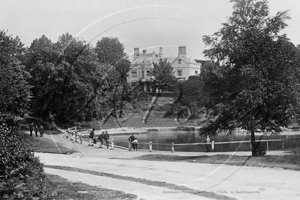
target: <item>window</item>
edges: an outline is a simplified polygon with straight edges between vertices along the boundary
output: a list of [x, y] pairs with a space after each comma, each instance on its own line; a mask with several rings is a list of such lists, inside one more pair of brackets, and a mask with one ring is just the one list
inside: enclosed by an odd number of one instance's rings
[[182, 76], [182, 70], [177, 70], [177, 76]]
[[181, 59], [178, 59], [178, 64], [181, 64]]
[[137, 77], [137, 72], [136, 71], [132, 71], [132, 77]]
[[138, 85], [138, 82], [131, 82], [131, 86], [134, 87]]
[[151, 76], [151, 72], [149, 71], [147, 71], [147, 76], [150, 77]]
[[195, 75], [198, 75], [198, 71], [195, 71]]

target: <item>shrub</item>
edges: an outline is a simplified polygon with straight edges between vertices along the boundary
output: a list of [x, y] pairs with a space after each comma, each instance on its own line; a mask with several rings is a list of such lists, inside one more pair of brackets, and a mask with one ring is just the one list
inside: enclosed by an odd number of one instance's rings
[[46, 198], [45, 181], [45, 177], [42, 164], [39, 159], [35, 157], [30, 149], [23, 143], [21, 138], [18, 134], [16, 130], [14, 130], [15, 125], [10, 122], [1, 115], [0, 122], [0, 189], [0, 199], [41, 199]]

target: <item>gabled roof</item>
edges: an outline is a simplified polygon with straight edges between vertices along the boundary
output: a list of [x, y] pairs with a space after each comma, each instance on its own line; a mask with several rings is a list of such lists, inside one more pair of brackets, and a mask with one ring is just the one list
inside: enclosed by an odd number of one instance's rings
[[186, 63], [188, 63], [186, 59], [186, 57], [185, 59], [182, 55], [178, 55], [171, 63], [172, 64], [177, 60], [180, 58], [181, 59]]
[[196, 64], [200, 62], [196, 62], [196, 60], [191, 57], [185, 57], [187, 58], [183, 57], [185, 56], [179, 55], [175, 58], [173, 59], [175, 60], [171, 60], [173, 61], [169, 63], [173, 64], [176, 60], [180, 59], [179, 58], [183, 60], [181, 61], [183, 61], [187, 64]]

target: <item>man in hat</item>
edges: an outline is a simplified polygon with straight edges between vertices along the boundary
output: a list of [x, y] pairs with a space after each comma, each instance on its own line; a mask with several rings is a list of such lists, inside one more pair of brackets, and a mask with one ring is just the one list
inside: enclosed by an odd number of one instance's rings
[[94, 127], [90, 133], [89, 138], [90, 138], [89, 143], [88, 147], [89, 146], [93, 146], [94, 137], [95, 135], [94, 130], [95, 132], [95, 128]]

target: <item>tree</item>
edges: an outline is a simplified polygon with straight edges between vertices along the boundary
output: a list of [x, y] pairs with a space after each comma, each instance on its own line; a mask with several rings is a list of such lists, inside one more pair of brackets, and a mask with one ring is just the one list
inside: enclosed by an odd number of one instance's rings
[[[258, 155], [259, 143], [255, 143], [255, 131], [269, 131], [280, 132], [282, 126], [287, 126], [294, 115], [299, 97], [299, 67], [297, 60], [296, 48], [293, 44], [289, 42], [287, 36], [279, 34], [287, 26], [285, 22], [289, 18], [286, 12], [279, 12], [273, 17], [268, 17], [268, 6], [266, 0], [230, 0], [234, 3], [232, 15], [219, 31], [210, 36], [203, 36], [203, 42], [211, 48], [204, 51], [204, 55], [217, 62], [220, 67], [207, 74], [209, 78], [215, 77], [217, 81], [211, 84], [214, 89], [210, 94], [213, 103], [209, 108], [218, 107], [217, 117], [201, 130], [201, 134], [214, 134], [219, 130], [231, 131], [237, 128], [241, 128], [251, 132], [252, 154], [254, 156]], [[216, 85], [221, 85], [220, 91], [215, 88]]]
[[46, 190], [45, 177], [42, 164], [38, 158], [34, 157], [33, 151], [23, 143], [22, 139], [18, 134], [18, 118], [28, 107], [31, 97], [30, 86], [27, 81], [30, 77], [20, 59], [24, 57], [24, 50], [23, 45], [18, 37], [13, 37], [5, 32], [0, 30], [0, 150], [1, 154], [0, 159], [0, 199], [31, 199], [48, 198]]
[[33, 95], [31, 110], [38, 116], [44, 119], [48, 116], [50, 109], [51, 105], [56, 97], [58, 84], [57, 77], [58, 73], [56, 67], [59, 56], [59, 51], [55, 50], [54, 43], [52, 43], [50, 39], [43, 35], [41, 38], [35, 39], [27, 50], [25, 55], [26, 55], [25, 63], [26, 65], [26, 70], [31, 74], [31, 78], [28, 79], [29, 83], [33, 86], [31, 90]]
[[150, 72], [153, 77], [154, 77], [151, 82], [152, 82], [153, 87], [160, 89], [167, 87], [173, 86], [176, 82], [177, 80], [174, 74], [173, 68], [172, 66], [166, 59], [164, 60], [161, 59], [158, 64], [156, 63], [152, 64], [154, 65], [153, 69]]
[[9, 113], [15, 115], [21, 115], [28, 106], [30, 102], [31, 94], [30, 90], [31, 86], [29, 85], [27, 81], [30, 76], [25, 70], [24, 67], [18, 57], [21, 56], [24, 51], [23, 45], [18, 37], [14, 38], [3, 31], [0, 31], [0, 68], [0, 113]]
[[115, 65], [123, 59], [126, 58], [126, 55], [124, 51], [124, 45], [117, 39], [119, 38], [111, 37], [104, 37], [99, 41], [97, 41], [95, 49], [96, 53], [98, 57], [99, 62], [104, 64]]
[[95, 99], [99, 88], [101, 88], [101, 78], [104, 74], [99, 74], [98, 69], [97, 57], [93, 49], [82, 41], [78, 41], [71, 35], [67, 33], [59, 37], [58, 41], [54, 43], [44, 36], [33, 41], [27, 52], [27, 70], [31, 73], [32, 77], [30, 81], [33, 86], [32, 91], [34, 95], [34, 99], [33, 110], [37, 116], [47, 119], [49, 112], [56, 115], [58, 120], [65, 122], [75, 119], [75, 121], [79, 118], [85, 119], [87, 111]]

